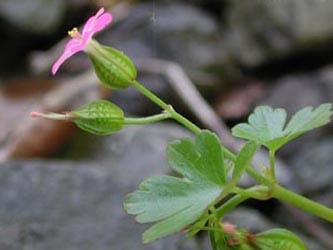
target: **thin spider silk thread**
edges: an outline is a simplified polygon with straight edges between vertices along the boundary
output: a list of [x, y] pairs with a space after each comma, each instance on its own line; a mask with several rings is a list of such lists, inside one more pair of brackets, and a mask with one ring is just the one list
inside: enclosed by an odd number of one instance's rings
[[157, 53], [156, 38], [156, 21], [157, 23], [156, 14], [156, 4], [155, 0], [153, 0], [152, 7], [152, 13], [150, 18], [152, 30], [151, 31], [152, 42], [151, 47], [152, 45], [152, 51], [153, 57], [157, 57]]

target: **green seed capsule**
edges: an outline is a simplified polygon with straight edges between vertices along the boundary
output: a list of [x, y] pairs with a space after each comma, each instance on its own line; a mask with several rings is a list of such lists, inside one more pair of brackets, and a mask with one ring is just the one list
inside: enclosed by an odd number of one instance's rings
[[73, 111], [69, 113], [73, 120], [76, 125], [83, 130], [93, 134], [102, 135], [110, 134], [118, 131], [122, 129], [124, 122], [124, 116], [123, 112], [119, 107], [115, 105], [110, 102], [103, 100], [98, 100], [83, 106], [77, 110]]
[[126, 88], [136, 79], [137, 73], [135, 68], [131, 60], [122, 52], [113, 48], [101, 45], [96, 41], [92, 40], [89, 44], [89, 47], [85, 50], [89, 56], [93, 64], [96, 74], [102, 83], [108, 87], [114, 89], [122, 89]]
[[281, 249], [288, 250], [304, 250], [307, 248], [304, 244], [296, 235], [289, 231], [284, 229], [272, 229], [255, 235], [254, 242], [255, 246], [263, 250], [283, 250]]

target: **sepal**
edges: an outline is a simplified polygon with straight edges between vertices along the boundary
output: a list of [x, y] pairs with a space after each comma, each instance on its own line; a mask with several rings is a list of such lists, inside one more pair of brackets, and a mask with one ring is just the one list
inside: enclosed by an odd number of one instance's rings
[[89, 44], [85, 51], [88, 55], [91, 60], [95, 70], [96, 74], [101, 82], [110, 88], [115, 89], [124, 89], [128, 87], [136, 78], [137, 74], [134, 64], [132, 62], [123, 52], [111, 47], [101, 45], [96, 40], [92, 40]]

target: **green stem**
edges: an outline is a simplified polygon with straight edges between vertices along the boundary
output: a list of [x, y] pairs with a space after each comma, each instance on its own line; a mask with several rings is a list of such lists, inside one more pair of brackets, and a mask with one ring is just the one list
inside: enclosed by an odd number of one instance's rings
[[[271, 189], [271, 193], [272, 197], [285, 201], [299, 208], [331, 222], [333, 222], [333, 209], [328, 208], [320, 204], [310, 200], [302, 196], [292, 192], [282, 187], [277, 184], [272, 185], [272, 181], [263, 176], [258, 173], [252, 168], [249, 165], [246, 169], [246, 172], [260, 183], [269, 186]], [[153, 93], [138, 82], [134, 80], [131, 85], [148, 98], [159, 106], [168, 113], [170, 118], [172, 118], [180, 123], [196, 134], [198, 134], [201, 130], [200, 128], [174, 110], [171, 105], [169, 105], [162, 100]], [[251, 197], [245, 195], [235, 195], [219, 208], [215, 211], [219, 219], [225, 214], [231, 210], [236, 206]], [[236, 158], [235, 154], [234, 154], [223, 146], [220, 147], [225, 156], [234, 162]], [[270, 165], [275, 180], [275, 151], [270, 152]]]
[[[178, 122], [183, 125], [191, 131], [197, 134], [201, 131], [201, 129], [193, 123], [186, 118], [181, 115], [174, 110], [171, 105], [169, 105], [166, 103], [152, 92], [143, 86], [143, 85], [136, 81], [132, 81], [132, 86], [157, 105], [170, 114], [170, 117]], [[258, 173], [252, 167], [248, 166], [245, 171], [252, 177], [260, 183], [263, 184], [270, 184], [269, 180], [264, 177]], [[236, 158], [235, 154], [234, 154], [229, 150], [222, 145], [221, 149], [225, 156], [232, 161], [235, 162]]]
[[242, 196], [259, 200], [267, 200], [271, 198], [270, 188], [268, 186], [262, 185], [257, 185], [247, 189], [243, 189], [236, 187], [234, 189], [236, 193]]
[[183, 125], [196, 134], [198, 134], [201, 130], [200, 128], [186, 118], [181, 115], [174, 110], [171, 105], [170, 105], [166, 103], [152, 92], [143, 86], [143, 85], [136, 81], [132, 81], [132, 86], [153, 102], [170, 114], [170, 118], [171, 118], [177, 121], [181, 124]]
[[[269, 185], [270, 183], [270, 181], [268, 179], [261, 175], [254, 169], [250, 166], [247, 166], [246, 169], [247, 174], [249, 175], [260, 183], [260, 184], [264, 184]], [[237, 161], [236, 160], [236, 155], [222, 145], [221, 146], [222, 151], [224, 154], [224, 156], [231, 160], [233, 162]]]
[[124, 123], [127, 125], [139, 125], [151, 123], [157, 122], [163, 120], [170, 118], [170, 117], [169, 113], [165, 112], [163, 112], [163, 113], [151, 116], [140, 118], [126, 118], [124, 119]]
[[143, 85], [136, 81], [133, 81], [132, 84], [133, 87], [135, 88], [145, 96], [153, 102], [157, 104], [159, 106], [164, 110], [170, 110], [170, 106], [149, 90], [143, 86]]
[[269, 150], [269, 154], [270, 168], [270, 174], [271, 178], [274, 183], [276, 182], [275, 166], [275, 151], [273, 150]]
[[290, 191], [281, 186], [277, 184], [276, 183], [273, 187], [272, 185], [271, 193], [272, 197], [273, 197], [282, 201], [284, 201], [307, 212], [317, 216], [330, 222], [333, 222], [333, 209], [331, 209], [323, 205], [306, 198], [306, 197], [300, 195]]
[[222, 218], [226, 213], [230, 212], [233, 208], [237, 206], [241, 203], [250, 198], [249, 196], [241, 195], [237, 194], [231, 198], [220, 207], [216, 209], [215, 213], [213, 214], [218, 218]]
[[199, 228], [193, 227], [194, 228], [207, 231], [211, 231], [221, 233], [225, 232], [220, 228], [216, 228], [205, 226], [203, 227], [197, 227]]
[[[210, 238], [210, 239], [212, 250], [220, 250], [224, 249], [224, 236], [222, 226], [219, 220], [215, 217], [211, 217], [209, 221], [209, 226], [210, 228], [214, 228], [215, 230], [212, 230], [208, 231]], [[218, 229], [220, 230], [216, 230], [216, 229]]]
[[216, 232], [214, 231], [209, 231], [209, 236], [212, 249], [213, 250], [219, 250], [218, 247], [216, 236]]

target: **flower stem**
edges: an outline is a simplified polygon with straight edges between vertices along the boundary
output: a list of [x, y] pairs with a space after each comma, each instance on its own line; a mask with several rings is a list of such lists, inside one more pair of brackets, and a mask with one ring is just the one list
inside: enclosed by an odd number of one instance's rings
[[[261, 175], [254, 169], [250, 166], [247, 166], [246, 169], [247, 174], [249, 175], [256, 180], [261, 184], [269, 185], [270, 183], [270, 181], [268, 179]], [[222, 145], [221, 146], [222, 152], [223, 152], [225, 156], [233, 162], [237, 161], [236, 160], [236, 155]]]
[[313, 201], [305, 197], [288, 190], [281, 186], [277, 184], [275, 184], [271, 190], [271, 196], [282, 201], [284, 201], [307, 212], [317, 216], [330, 222], [333, 222], [333, 209], [331, 209], [323, 205]]
[[[275, 153], [273, 150], [270, 154], [270, 165], [272, 173], [274, 173], [273, 184], [272, 181], [256, 172], [257, 171], [249, 166], [245, 169], [247, 173], [260, 183], [270, 187], [271, 197], [287, 202], [301, 209], [333, 223], [333, 210], [320, 204], [310, 200], [302, 196], [292, 192], [275, 183]], [[132, 81], [132, 86], [164, 110], [164, 112], [168, 114], [168, 117], [177, 121], [196, 134], [197, 134], [202, 130], [186, 118], [176, 112], [173, 108], [158, 97], [152, 92], [136, 81]], [[217, 217], [220, 218], [239, 204], [251, 197], [237, 194], [216, 210]], [[235, 163], [236, 155], [222, 145], [221, 149], [225, 156]], [[153, 118], [148, 119], [160, 119], [161, 114]]]
[[231, 198], [221, 206], [217, 209], [216, 210], [214, 214], [217, 218], [222, 218], [225, 214], [229, 212], [235, 207], [246, 200], [250, 198], [250, 197], [245, 195], [241, 195], [237, 194]]
[[157, 122], [160, 121], [170, 118], [170, 114], [166, 112], [163, 112], [163, 113], [151, 116], [140, 118], [126, 118], [124, 119], [124, 123], [127, 125], [140, 125]]
[[273, 182], [276, 182], [275, 166], [275, 151], [273, 150], [269, 150], [269, 154], [270, 168], [270, 175]]
[[174, 110], [171, 105], [170, 105], [166, 103], [153, 93], [138, 82], [133, 80], [132, 85], [135, 88], [145, 96], [164, 110], [170, 114], [170, 118], [171, 118], [177, 121], [196, 134], [198, 134], [201, 130], [200, 128], [186, 118], [181, 115]]
[[[132, 81], [132, 86], [157, 105], [170, 114], [170, 117], [178, 122], [183, 125], [191, 131], [196, 134], [198, 134], [201, 130], [200, 128], [183, 116], [174, 110], [171, 105], [169, 105], [166, 103], [152, 92], [146, 88], [140, 83], [136, 81]], [[263, 184], [270, 184], [269, 180], [264, 177], [258, 173], [252, 167], [248, 166], [245, 171], [252, 177], [260, 183]], [[222, 145], [221, 144], [221, 149], [225, 156], [226, 157], [232, 161], [235, 162], [236, 158], [235, 154], [234, 154], [229, 150]]]
[[209, 233], [212, 250], [220, 250], [224, 249], [225, 242], [224, 235], [224, 231], [220, 222], [216, 217], [211, 217], [209, 221], [209, 226], [210, 228], [214, 228], [216, 230], [212, 230], [208, 231]]

